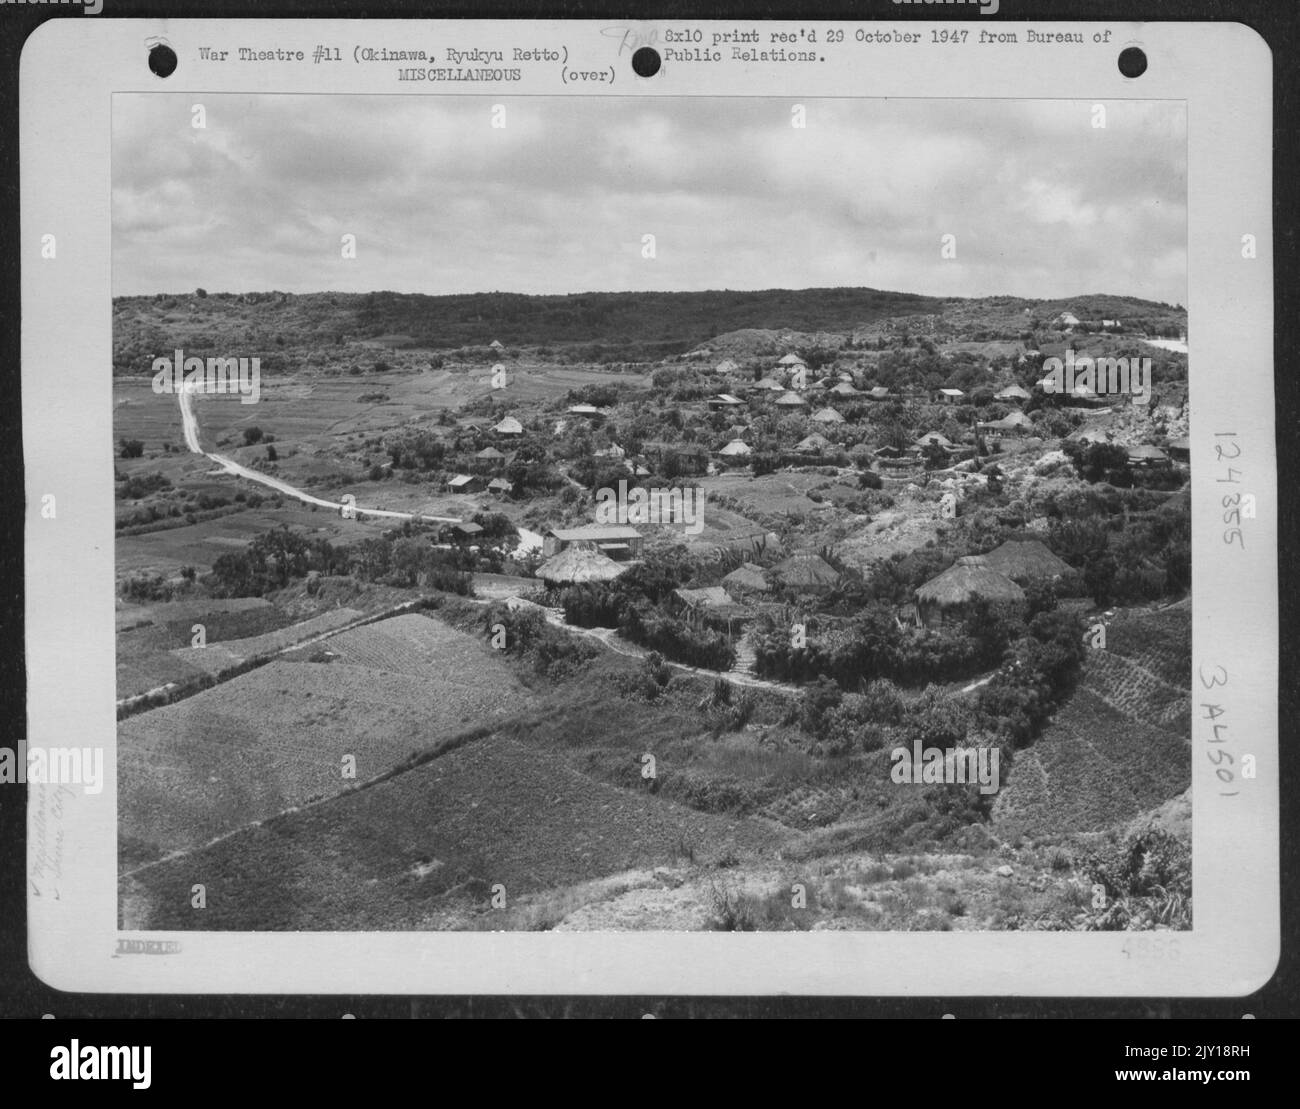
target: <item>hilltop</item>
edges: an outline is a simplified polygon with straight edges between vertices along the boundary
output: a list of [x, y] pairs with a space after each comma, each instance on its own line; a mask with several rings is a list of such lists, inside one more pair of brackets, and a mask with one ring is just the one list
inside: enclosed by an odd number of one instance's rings
[[452, 352], [472, 347], [488, 358], [487, 344], [496, 339], [511, 352], [529, 351], [561, 360], [593, 362], [651, 361], [684, 354], [698, 347], [725, 349], [726, 336], [752, 331], [792, 335], [815, 345], [833, 334], [846, 344], [912, 331], [933, 338], [1014, 339], [1068, 310], [1081, 319], [1117, 318], [1155, 334], [1186, 330], [1185, 310], [1135, 298], [1095, 295], [1062, 300], [1028, 300], [1010, 297], [942, 298], [864, 288], [794, 290], [674, 292], [603, 292], [540, 296], [497, 292], [439, 296], [387, 292], [290, 294], [281, 292], [217, 293], [203, 291], [114, 298], [114, 373], [144, 374], [154, 358], [181, 345], [187, 354], [260, 356], [264, 373], [296, 369], [284, 356], [304, 347], [323, 359], [358, 342], [391, 349]]

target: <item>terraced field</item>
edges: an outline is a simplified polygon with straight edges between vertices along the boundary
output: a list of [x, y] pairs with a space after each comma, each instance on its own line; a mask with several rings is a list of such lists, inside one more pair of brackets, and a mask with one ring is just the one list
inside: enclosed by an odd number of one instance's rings
[[762, 821], [696, 812], [654, 796], [594, 781], [545, 751], [498, 735], [467, 744], [429, 763], [381, 783], [243, 831], [203, 851], [143, 871], [123, 884], [123, 902], [143, 919], [124, 918], [124, 927], [195, 928], [197, 919], [187, 906], [190, 883], [203, 880], [210, 891], [204, 929], [434, 929], [492, 924], [490, 888], [504, 885], [508, 908], [512, 899], [632, 869], [671, 863], [692, 852], [702, 859], [730, 851], [739, 857], [771, 851], [782, 838], [781, 831]]
[[1190, 608], [1177, 606], [1156, 613], [1118, 612], [1107, 624], [1107, 648], [1089, 651], [1077, 691], [1033, 745], [1016, 753], [1009, 783], [1000, 792], [993, 810], [994, 825], [1003, 835], [1019, 831], [1098, 831], [1123, 823], [1185, 791], [1190, 785], [1191, 658], [1190, 653]]
[[[531, 695], [487, 646], [428, 617], [413, 615], [397, 618], [401, 640], [426, 661], [398, 672], [353, 664], [279, 660], [180, 702], [124, 720], [118, 730], [119, 804], [123, 869], [178, 850], [185, 850], [314, 798], [328, 796], [374, 776], [472, 726], [499, 720], [529, 705]], [[355, 780], [343, 777], [344, 755], [356, 758]], [[344, 634], [372, 644], [377, 635], [366, 628]]]
[[197, 652], [177, 651], [191, 645], [194, 624], [203, 623], [209, 646], [233, 639], [263, 634], [290, 622], [292, 618], [261, 598], [218, 599], [205, 598], [148, 605], [123, 605], [116, 613], [116, 650], [117, 698], [124, 699], [170, 683], [182, 684], [210, 670], [189, 657]]
[[324, 646], [335, 662], [383, 671], [387, 673], [420, 676], [439, 675], [442, 682], [478, 685], [473, 668], [482, 657], [483, 647], [479, 642], [436, 621], [418, 614], [409, 614], [356, 628], [331, 638]]
[[257, 636], [214, 643], [210, 642], [204, 647], [187, 647], [175, 649], [172, 653], [181, 662], [209, 673], [218, 673], [246, 659], [269, 655], [361, 619], [364, 613], [344, 606], [323, 613], [307, 620]]

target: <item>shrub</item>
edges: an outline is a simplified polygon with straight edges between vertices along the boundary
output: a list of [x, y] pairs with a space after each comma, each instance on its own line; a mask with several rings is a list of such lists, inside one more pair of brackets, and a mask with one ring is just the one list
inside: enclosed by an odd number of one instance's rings
[[1187, 928], [1191, 927], [1191, 861], [1189, 845], [1163, 828], [1151, 827], [1127, 834], [1123, 839], [1086, 852], [1078, 866], [1091, 882], [1104, 887], [1108, 903], [1085, 923], [1086, 930], [1142, 930], [1160, 927]]

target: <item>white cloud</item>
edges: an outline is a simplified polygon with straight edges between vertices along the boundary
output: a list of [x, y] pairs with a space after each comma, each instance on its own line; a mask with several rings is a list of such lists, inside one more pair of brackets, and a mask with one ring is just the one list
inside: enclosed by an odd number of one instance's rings
[[[1112, 104], [1104, 131], [1091, 127], [1091, 104], [1065, 101], [806, 100], [807, 128], [794, 129], [787, 100], [499, 98], [507, 106], [507, 128], [491, 128], [490, 103], [481, 98], [209, 96], [206, 131], [190, 127], [190, 97], [150, 94], [115, 97], [113, 157], [114, 292], [386, 289], [437, 294], [497, 289], [536, 293], [628, 289], [770, 288], [862, 285], [933, 294], [1062, 296], [1100, 291], [1185, 302], [1186, 168], [1185, 110], [1173, 102]], [[339, 260], [339, 235], [357, 235], [357, 262]], [[641, 234], [656, 234], [659, 255], [652, 263], [639, 257]], [[958, 236], [958, 260], [939, 258], [944, 233]]]

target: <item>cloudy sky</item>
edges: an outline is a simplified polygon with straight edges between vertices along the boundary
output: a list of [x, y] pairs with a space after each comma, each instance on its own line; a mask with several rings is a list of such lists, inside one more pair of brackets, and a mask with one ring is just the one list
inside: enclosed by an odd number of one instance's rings
[[[686, 290], [863, 286], [936, 295], [1064, 297], [1089, 293], [1132, 295], [1173, 303], [1186, 302], [1186, 131], [1183, 105], [1171, 102], [1108, 103], [1105, 130], [1092, 127], [1092, 104], [1078, 101], [806, 100], [807, 127], [793, 128], [788, 99], [205, 96], [206, 130], [191, 127], [193, 95], [117, 95], [113, 107], [113, 288], [115, 295], [192, 291], [346, 291], [563, 293], [598, 290]], [[942, 236], [956, 236], [956, 260], [941, 259]], [[356, 260], [340, 257], [344, 234], [356, 235]], [[506, 105], [506, 127], [490, 126], [495, 103]], [[641, 257], [644, 234], [656, 236], [656, 258]]]

